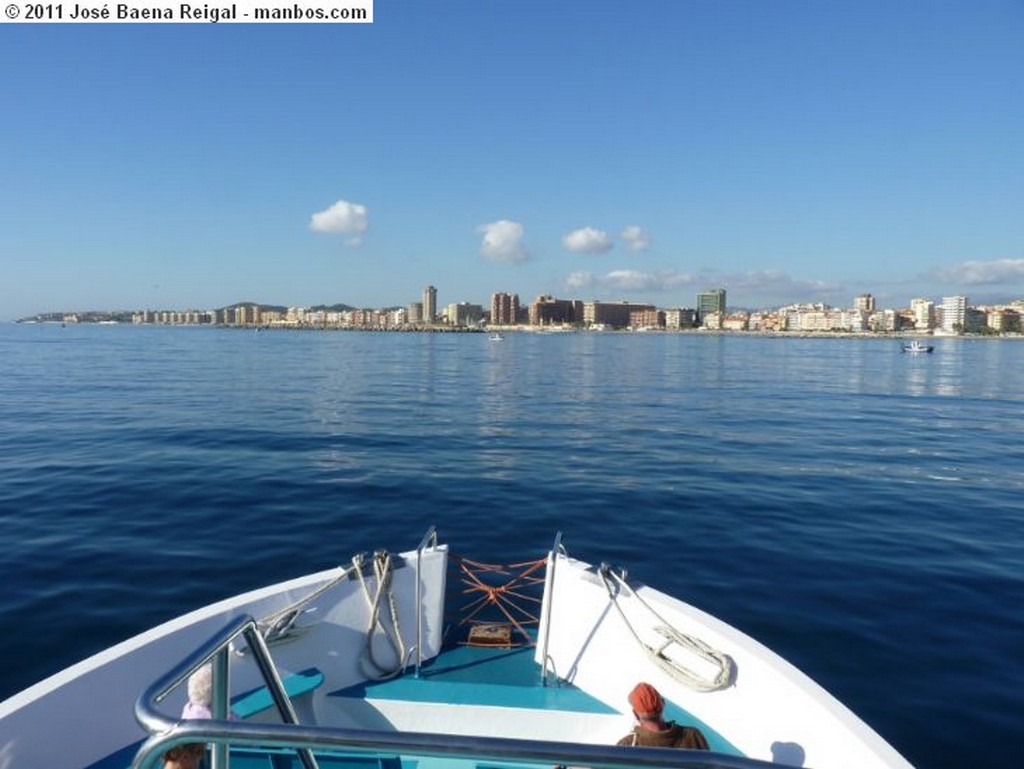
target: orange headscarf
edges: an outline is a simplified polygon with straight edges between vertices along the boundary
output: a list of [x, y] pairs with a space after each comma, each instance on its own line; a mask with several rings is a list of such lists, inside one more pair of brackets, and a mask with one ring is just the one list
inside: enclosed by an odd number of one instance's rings
[[651, 719], [659, 717], [664, 707], [664, 701], [661, 695], [652, 685], [643, 682], [636, 685], [628, 697], [629, 703], [638, 717], [644, 719]]

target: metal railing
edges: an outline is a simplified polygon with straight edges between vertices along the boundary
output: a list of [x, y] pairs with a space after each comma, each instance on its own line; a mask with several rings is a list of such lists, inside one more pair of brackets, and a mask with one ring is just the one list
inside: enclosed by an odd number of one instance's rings
[[[231, 643], [241, 635], [245, 638], [261, 676], [282, 719], [287, 726], [298, 726], [298, 719], [255, 620], [248, 614], [230, 623], [169, 672], [145, 690], [135, 704], [135, 716], [140, 725], [152, 735], [142, 746], [132, 765], [141, 769], [155, 768], [164, 751], [175, 746], [192, 742], [212, 742], [213, 769], [228, 769], [228, 746], [236, 741], [224, 738], [233, 734], [238, 725], [228, 720], [229, 697], [228, 652]], [[158, 710], [156, 705], [206, 663], [212, 664], [213, 688], [211, 708], [214, 718], [210, 720], [181, 720], [169, 717]], [[298, 747], [297, 751], [305, 769], [319, 769], [316, 760], [309, 748]]]
[[188, 721], [172, 739], [166, 735], [155, 735], [144, 743], [133, 765], [137, 769], [151, 769], [157, 766], [163, 751], [172, 745], [193, 742], [224, 742], [233, 746], [272, 749], [315, 750], [325, 754], [467, 759], [498, 766], [531, 763], [547, 769], [554, 765], [584, 766], [593, 769], [630, 769], [634, 767], [674, 767], [678, 769], [777, 769], [779, 764], [705, 751], [662, 748], [644, 748], [428, 733], [367, 731], [296, 725], [209, 721]]
[[419, 679], [422, 660], [422, 584], [421, 567], [422, 553], [427, 547], [436, 548], [438, 540], [435, 526], [431, 526], [423, 538], [416, 552], [417, 559], [416, 564], [416, 655], [415, 675]]
[[546, 588], [545, 593], [548, 599], [545, 617], [545, 625], [543, 631], [543, 643], [541, 655], [541, 685], [546, 687], [548, 683], [548, 670], [549, 660], [548, 651], [554, 592], [555, 574], [557, 559], [560, 552], [564, 552], [561, 542], [562, 532], [557, 532], [551, 549], [550, 560], [550, 568], [546, 575]]

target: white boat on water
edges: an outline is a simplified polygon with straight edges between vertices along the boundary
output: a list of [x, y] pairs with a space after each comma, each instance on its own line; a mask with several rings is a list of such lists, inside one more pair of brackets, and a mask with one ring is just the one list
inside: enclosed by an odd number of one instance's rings
[[[0, 703], [0, 767], [23, 769], [114, 769], [163, 767], [162, 754], [175, 744], [207, 743], [211, 767], [335, 769], [464, 767], [468, 769], [522, 769], [560, 764], [588, 766], [758, 767], [769, 763], [837, 769], [911, 766], [889, 744], [822, 688], [760, 643], [692, 605], [626, 578], [623, 572], [571, 558], [557, 536], [550, 552], [536, 560], [499, 568], [457, 556], [430, 531], [415, 551], [358, 556], [349, 563], [220, 601], [165, 623], [91, 657]], [[614, 746], [634, 725], [626, 695], [639, 680], [651, 683], [664, 695], [666, 717], [703, 730], [712, 752]], [[209, 663], [213, 671], [213, 720], [180, 719], [188, 676]]]
[[934, 349], [934, 346], [925, 344], [919, 340], [912, 340], [911, 342], [902, 344], [901, 348], [903, 353], [920, 354], [932, 353]]

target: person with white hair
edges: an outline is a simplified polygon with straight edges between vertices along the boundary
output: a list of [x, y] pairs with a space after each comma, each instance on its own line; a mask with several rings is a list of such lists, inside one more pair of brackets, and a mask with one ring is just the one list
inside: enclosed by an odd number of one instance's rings
[[187, 685], [188, 695], [188, 701], [184, 707], [181, 716], [182, 718], [205, 719], [212, 719], [212, 665], [206, 664], [197, 670], [189, 677]]
[[[189, 677], [187, 685], [188, 700], [183, 708], [181, 718], [186, 719], [212, 719], [212, 667], [208, 664], [198, 669]], [[164, 753], [164, 769], [197, 769], [205, 755], [205, 743], [192, 743], [177, 746]]]

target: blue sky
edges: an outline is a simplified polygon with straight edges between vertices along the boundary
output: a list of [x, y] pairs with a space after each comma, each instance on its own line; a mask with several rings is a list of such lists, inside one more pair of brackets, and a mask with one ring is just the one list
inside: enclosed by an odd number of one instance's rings
[[244, 300], [273, 304], [405, 305], [433, 283], [440, 302], [488, 302], [492, 291], [513, 291], [527, 303], [539, 294], [692, 306], [696, 291], [725, 286], [731, 306], [768, 307], [803, 300], [849, 306], [857, 293], [872, 292], [884, 306], [907, 306], [911, 297], [966, 294], [973, 303], [1024, 297], [1024, 2], [1017, 0], [807, 2], [755, 0], [609, 2], [602, 0], [376, 0], [373, 25], [1, 25], [0, 33], [0, 320], [57, 310], [214, 307]]

